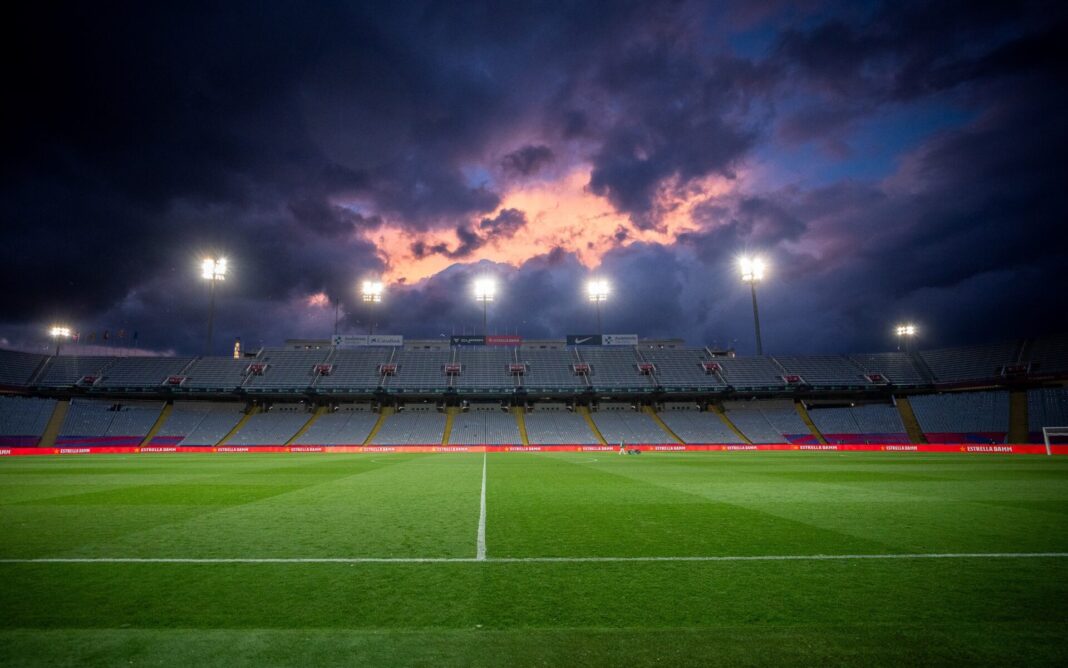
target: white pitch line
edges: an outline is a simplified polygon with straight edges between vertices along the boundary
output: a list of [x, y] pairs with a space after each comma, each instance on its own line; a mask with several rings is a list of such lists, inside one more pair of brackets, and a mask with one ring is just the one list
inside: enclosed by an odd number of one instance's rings
[[476, 560], [481, 561], [486, 560], [486, 494], [487, 464], [487, 454], [484, 454], [481, 489], [480, 514], [477, 533], [476, 554]]
[[469, 563], [593, 563], [616, 562], [713, 562], [893, 560], [950, 559], [1011, 559], [1068, 558], [1068, 552], [1047, 552], [1043, 553], [955, 553], [804, 555], [670, 556], [596, 557], [504, 557], [488, 558], [484, 556], [472, 558], [436, 557], [398, 557], [278, 558], [231, 558], [105, 557], [97, 558], [85, 557], [0, 558], [0, 564], [92, 564], [153, 563], [176, 564], [406, 564]]

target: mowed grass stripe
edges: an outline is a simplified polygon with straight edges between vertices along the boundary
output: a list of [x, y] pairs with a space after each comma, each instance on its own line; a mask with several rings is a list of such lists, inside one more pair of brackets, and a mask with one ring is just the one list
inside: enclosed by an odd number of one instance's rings
[[[226, 465], [208, 462], [212, 480], [204, 482], [203, 495], [215, 496], [215, 504], [198, 502], [196, 491], [166, 495], [166, 484], [145, 490], [136, 485], [115, 491], [111, 504], [94, 495], [88, 504], [26, 504], [0, 508], [0, 533], [9, 538], [0, 549], [0, 557], [66, 556], [71, 557], [106, 557], [121, 551], [125, 556], [154, 557], [180, 553], [222, 558], [236, 553], [283, 557], [344, 554], [359, 556], [471, 556], [477, 520], [481, 457], [461, 455], [438, 462], [425, 456], [368, 459], [339, 456], [297, 458], [286, 456], [265, 458], [252, 470], [233, 457], [232, 471], [226, 474]], [[205, 463], [175, 460], [172, 464], [179, 473]], [[252, 498], [248, 491], [266, 489], [276, 491]]]
[[[668, 483], [678, 466], [669, 455], [641, 457], [605, 457], [595, 464], [583, 463], [590, 458], [573, 455], [522, 454], [494, 459], [489, 485], [492, 524], [488, 538], [491, 557], [676, 556], [790, 554], [880, 554], [906, 552], [890, 544], [824, 529], [695, 493], [673, 489]], [[628, 473], [636, 466], [663, 472], [643, 478]]]
[[[909, 553], [1013, 552], [1056, 552], [1068, 550], [1068, 516], [1068, 459], [1020, 462], [1018, 458], [975, 458], [964, 461], [957, 455], [944, 455], [914, 463], [893, 454], [841, 453], [829, 459], [789, 453], [771, 453], [762, 462], [749, 453], [736, 455], [726, 463], [698, 455], [666, 456], [639, 461], [605, 459], [584, 465], [665, 488], [809, 526], [885, 546], [880, 552]], [[564, 461], [583, 463], [579, 457], [564, 457]]]

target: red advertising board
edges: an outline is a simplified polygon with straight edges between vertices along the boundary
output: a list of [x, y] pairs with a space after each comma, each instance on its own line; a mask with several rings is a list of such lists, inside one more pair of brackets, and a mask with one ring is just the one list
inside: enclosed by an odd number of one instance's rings
[[[137, 447], [101, 446], [71, 447], [0, 447], [0, 456], [83, 455], [112, 454], [276, 453], [391, 453], [395, 452], [442, 453], [523, 452], [617, 452], [619, 446], [562, 444], [540, 445], [455, 445], [425, 444], [420, 445], [370, 446], [338, 446], [316, 445], [284, 446], [206, 446], [182, 447], [171, 445]], [[626, 449], [647, 452], [728, 452], [751, 451], [843, 452], [850, 451], [918, 453], [1001, 454], [1021, 454], [1046, 455], [1045, 445], [1036, 444], [1004, 444], [994, 445], [960, 444], [693, 444], [627, 444]], [[1068, 455], [1068, 445], [1051, 445], [1053, 455]]]

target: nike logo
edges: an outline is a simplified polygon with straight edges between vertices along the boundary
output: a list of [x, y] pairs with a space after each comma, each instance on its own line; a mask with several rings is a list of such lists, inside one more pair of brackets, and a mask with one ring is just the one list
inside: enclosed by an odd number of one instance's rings
[[576, 344], [581, 344], [592, 339], [594, 337], [586, 337], [584, 338], [576, 338], [575, 341]]

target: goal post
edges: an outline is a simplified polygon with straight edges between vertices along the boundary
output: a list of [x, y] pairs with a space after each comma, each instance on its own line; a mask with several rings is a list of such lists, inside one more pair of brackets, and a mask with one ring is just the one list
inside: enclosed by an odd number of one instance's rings
[[1052, 455], [1051, 444], [1051, 438], [1064, 437], [1068, 437], [1068, 427], [1043, 427], [1042, 429], [1044, 442], [1047, 455]]

